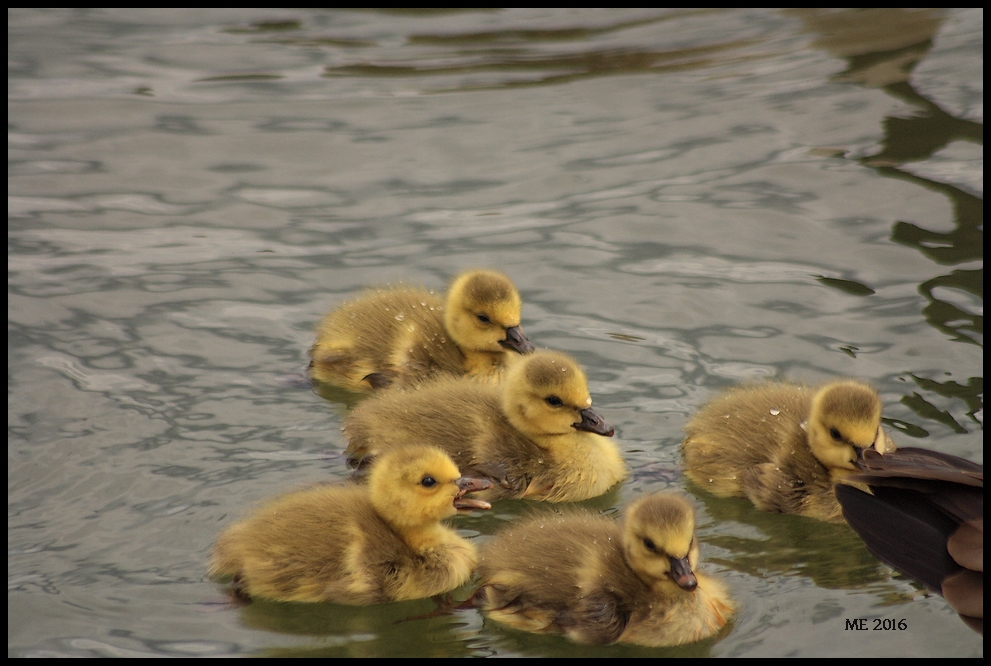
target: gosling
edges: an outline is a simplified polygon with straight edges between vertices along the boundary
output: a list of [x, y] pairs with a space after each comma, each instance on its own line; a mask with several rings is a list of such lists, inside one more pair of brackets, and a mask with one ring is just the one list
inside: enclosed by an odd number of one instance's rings
[[462, 378], [446, 378], [409, 391], [385, 392], [360, 404], [345, 420], [345, 434], [350, 441], [347, 451], [353, 460], [366, 462], [409, 441], [419, 441], [443, 448], [465, 473], [492, 481], [492, 488], [481, 495], [487, 500], [517, 498], [558, 502], [580, 501], [598, 496], [627, 477], [627, 469], [617, 446], [609, 439], [615, 431], [593, 408], [583, 370], [572, 358], [559, 352], [539, 351], [524, 358], [510, 368], [502, 386], [490, 386]]
[[683, 443], [686, 476], [715, 496], [747, 498], [761, 511], [796, 514], [832, 522], [844, 522], [833, 489], [833, 483], [858, 470], [857, 461], [864, 449], [872, 447], [879, 451], [894, 450], [894, 445], [881, 427], [881, 403], [875, 389], [859, 381], [841, 380], [816, 388], [787, 383], [771, 383], [744, 385], [724, 393], [703, 407], [685, 426], [687, 436]]
[[211, 576], [233, 576], [235, 590], [242, 596], [282, 601], [324, 602], [359, 605], [424, 598], [451, 591], [468, 581], [476, 564], [476, 547], [439, 522], [463, 510], [491, 508], [488, 503], [463, 497], [465, 493], [486, 488], [487, 482], [463, 477], [448, 455], [433, 447], [416, 445], [399, 448], [384, 455], [370, 474], [368, 486], [352, 484], [320, 485], [283, 495], [267, 502], [250, 517], [226, 529], [215, 543], [210, 568]]
[[700, 559], [693, 506], [683, 497], [673, 493], [656, 493], [629, 504], [619, 525], [612, 519], [582, 511], [567, 512], [563, 515], [545, 514], [512, 524], [481, 548], [478, 572], [481, 585], [472, 602], [494, 621], [532, 633], [561, 634], [578, 643], [591, 644], [630, 643], [654, 648], [685, 644], [711, 637], [725, 627], [735, 608], [721, 582], [696, 571]]
[[395, 385], [408, 386], [442, 375], [469, 376], [486, 381], [498, 381], [515, 354], [528, 354], [534, 349], [520, 326], [522, 301], [512, 281], [499, 271], [473, 270], [462, 274], [454, 280], [444, 301], [425, 289], [401, 286], [367, 293], [329, 313], [318, 326], [316, 341], [310, 349], [309, 375], [312, 380], [363, 393]]

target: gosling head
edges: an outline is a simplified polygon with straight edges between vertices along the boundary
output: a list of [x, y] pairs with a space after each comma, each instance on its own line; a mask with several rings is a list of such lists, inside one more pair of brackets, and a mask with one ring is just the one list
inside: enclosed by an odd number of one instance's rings
[[531, 353], [534, 348], [520, 327], [522, 300], [511, 280], [500, 272], [484, 270], [474, 270], [462, 274], [454, 280], [448, 292], [444, 313], [445, 326], [453, 341], [462, 349], [479, 352], [502, 352], [509, 350], [524, 354]]
[[814, 397], [809, 418], [806, 425], [809, 445], [815, 457], [832, 472], [844, 470], [852, 472], [859, 469], [856, 463], [864, 450], [877, 444], [884, 449], [885, 434], [881, 428], [881, 401], [874, 389], [861, 382], [846, 380], [829, 384], [820, 389]]
[[376, 510], [387, 522], [401, 529], [407, 529], [430, 525], [464, 510], [491, 508], [487, 502], [464, 498], [465, 494], [490, 487], [491, 483], [485, 480], [461, 477], [457, 466], [446, 453], [437, 448], [423, 445], [410, 445], [387, 452], [377, 459], [369, 474], [369, 491], [372, 503]]
[[505, 379], [503, 399], [503, 408], [511, 423], [523, 433], [533, 436], [564, 435], [580, 430], [607, 436], [614, 435], [613, 427], [591, 408], [592, 400], [588, 390], [586, 377], [580, 366], [571, 357], [559, 352], [544, 350], [537, 352], [511, 367]]
[[622, 522], [623, 542], [626, 559], [632, 570], [651, 588], [672, 593], [680, 591], [693, 592], [699, 585], [694, 571], [699, 562], [699, 546], [695, 536], [695, 515], [693, 506], [681, 495], [670, 493], [655, 493], [639, 499], [626, 508]]

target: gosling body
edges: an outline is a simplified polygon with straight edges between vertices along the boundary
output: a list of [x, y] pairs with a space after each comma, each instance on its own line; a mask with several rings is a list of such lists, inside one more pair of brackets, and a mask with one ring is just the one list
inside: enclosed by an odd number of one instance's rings
[[530, 353], [533, 348], [520, 327], [521, 299], [511, 280], [500, 272], [476, 270], [464, 273], [455, 279], [444, 299], [422, 288], [402, 286], [369, 292], [329, 313], [318, 326], [316, 340], [310, 350], [311, 361], [309, 371], [311, 379], [357, 392], [367, 392], [392, 386], [410, 386], [437, 376], [449, 375], [458, 376], [467, 375], [484, 380], [498, 380], [514, 355]]
[[873, 446], [883, 451], [895, 448], [880, 425], [881, 403], [876, 391], [862, 382], [849, 380], [833, 382], [816, 388], [787, 383], [771, 383], [744, 385], [726, 392], [701, 408], [685, 427], [687, 436], [683, 443], [686, 476], [716, 496], [748, 498], [759, 510], [803, 515], [824, 521], [843, 522], [843, 517], [833, 491], [833, 483], [858, 470], [856, 462], [862, 450]]
[[321, 485], [290, 493], [269, 501], [248, 518], [226, 529], [215, 544], [210, 567], [211, 576], [233, 576], [236, 591], [245, 596], [283, 601], [330, 602], [358, 605], [422, 598], [450, 591], [466, 582], [474, 569], [477, 555], [473, 545], [439, 522], [463, 509], [488, 508], [488, 503], [463, 498], [464, 493], [487, 486], [482, 482], [461, 477], [457, 468], [445, 453], [432, 447], [411, 446], [391, 452], [370, 475], [368, 487], [353, 484]]
[[465, 473], [492, 481], [492, 488], [480, 495], [488, 499], [523, 498], [555, 502], [579, 501], [600, 495], [626, 477], [627, 471], [617, 446], [610, 439], [614, 429], [592, 409], [586, 379], [579, 365], [567, 355], [549, 351], [539, 351], [515, 363], [500, 386], [488, 386], [462, 378], [445, 378], [409, 391], [384, 393], [364, 402], [347, 417], [344, 431], [349, 440], [347, 452], [353, 459], [374, 458], [409, 441], [419, 441], [443, 448]]
[[680, 645], [705, 639], [719, 632], [733, 614], [734, 606], [721, 582], [698, 572], [699, 546], [694, 534], [694, 513], [690, 504], [678, 494], [660, 493], [644, 497], [627, 507], [621, 523], [583, 511], [538, 516], [509, 526], [481, 548], [478, 572], [481, 585], [472, 602], [490, 618], [505, 625], [533, 633], [563, 634], [573, 641], [586, 644], [630, 643], [653, 647]]

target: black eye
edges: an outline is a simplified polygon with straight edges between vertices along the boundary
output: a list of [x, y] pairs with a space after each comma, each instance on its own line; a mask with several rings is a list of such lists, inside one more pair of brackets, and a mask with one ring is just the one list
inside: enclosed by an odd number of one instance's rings
[[561, 406], [564, 402], [558, 397], [553, 395], [546, 398], [545, 402], [551, 406], [556, 407]]
[[429, 476], [425, 476], [421, 481], [421, 485], [427, 488], [433, 487], [437, 482], [433, 477]]
[[839, 430], [834, 427], [830, 429], [830, 434], [833, 439], [837, 441], [841, 441], [842, 440], [842, 436]]
[[482, 322], [487, 324], [491, 323], [489, 317], [484, 314], [478, 314], [477, 316], [478, 320]]
[[657, 552], [656, 546], [653, 541], [649, 538], [645, 537], [643, 541], [644, 546], [650, 551]]

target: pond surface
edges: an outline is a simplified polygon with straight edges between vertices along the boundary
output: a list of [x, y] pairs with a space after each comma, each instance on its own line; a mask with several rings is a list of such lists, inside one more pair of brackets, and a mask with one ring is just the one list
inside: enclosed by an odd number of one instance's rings
[[[425, 656], [981, 656], [984, 644], [945, 604], [874, 561], [848, 527], [756, 512], [747, 502], [712, 499], [682, 479], [679, 449], [685, 418], [720, 389], [746, 379], [860, 377], [878, 387], [895, 440], [983, 461], [983, 11], [556, 10], [394, 13], [290, 10], [12, 11], [8, 13], [8, 654], [12, 656], [293, 655]], [[262, 603], [234, 609], [204, 570], [215, 535], [262, 499], [307, 483], [343, 477], [342, 403], [327, 402], [294, 379], [305, 367], [313, 327], [323, 314], [364, 286], [406, 280], [440, 290], [460, 269], [495, 267], [511, 274], [524, 298], [523, 327], [536, 345], [568, 351], [586, 367], [596, 407], [613, 425], [633, 475], [626, 484], [587, 505], [608, 512], [646, 491], [684, 487], [697, 498], [706, 569], [726, 580], [740, 606], [736, 620], [715, 640], [675, 649], [591, 648], [499, 628], [471, 610], [428, 619], [432, 601], [371, 607]], [[483, 540], [505, 522], [534, 509], [525, 502], [504, 502], [487, 514], [456, 519], [461, 534]], [[845, 631], [851, 618], [906, 619], [904, 631]]]

